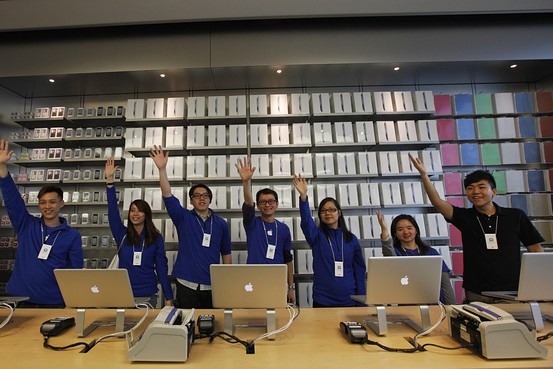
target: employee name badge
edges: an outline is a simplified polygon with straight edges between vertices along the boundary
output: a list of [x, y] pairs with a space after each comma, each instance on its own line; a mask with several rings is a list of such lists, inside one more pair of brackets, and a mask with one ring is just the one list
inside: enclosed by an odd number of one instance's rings
[[335, 272], [335, 277], [342, 277], [344, 276], [343, 265], [343, 261], [336, 261], [334, 262]]
[[135, 250], [133, 257], [133, 265], [135, 266], [139, 266], [141, 265], [142, 253], [143, 252], [136, 252]]
[[207, 247], [211, 246], [210, 245], [211, 234], [204, 233], [203, 235], [202, 246]]
[[43, 244], [38, 255], [38, 258], [43, 260], [47, 260], [52, 248], [52, 245], [44, 244]]
[[485, 236], [487, 250], [497, 250], [498, 248], [497, 239], [496, 234], [491, 234], [486, 233]]
[[273, 245], [269, 244], [267, 250], [266, 254], [266, 258], [269, 259], [273, 260], [275, 255], [276, 247], [276, 245]]

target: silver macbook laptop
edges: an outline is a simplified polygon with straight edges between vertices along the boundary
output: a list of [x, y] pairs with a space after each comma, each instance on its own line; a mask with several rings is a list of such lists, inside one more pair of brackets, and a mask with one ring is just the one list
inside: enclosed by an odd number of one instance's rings
[[126, 269], [55, 269], [54, 273], [66, 306], [78, 308], [114, 308], [135, 307], [135, 302], [127, 271]]
[[529, 252], [522, 255], [520, 275], [519, 280], [518, 291], [483, 291], [482, 294], [488, 296], [507, 300], [530, 301], [553, 301], [553, 287], [549, 284], [553, 279], [553, 253], [531, 253]]
[[287, 301], [287, 266], [284, 264], [212, 264], [210, 267], [212, 290], [213, 306], [216, 308], [225, 308], [229, 309], [238, 308], [254, 308], [265, 309], [282, 308], [286, 307]]
[[369, 257], [367, 264], [367, 296], [352, 296], [355, 300], [371, 305], [405, 304], [416, 305], [435, 304], [439, 302], [442, 263], [441, 256], [392, 256], [388, 257]]

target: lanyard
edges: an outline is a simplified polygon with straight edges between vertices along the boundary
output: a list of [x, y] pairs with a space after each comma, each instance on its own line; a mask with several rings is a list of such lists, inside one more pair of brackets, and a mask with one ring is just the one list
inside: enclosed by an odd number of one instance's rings
[[[198, 220], [199, 216], [197, 216], [196, 219], [200, 228], [205, 235], [205, 231], [204, 228], [201, 223], [199, 219]], [[210, 233], [208, 234], [211, 234], [213, 230], [213, 216], [210, 216], [211, 223], [210, 226]]]
[[[477, 215], [477, 219], [481, 229], [484, 235], [486, 235], [487, 234], [484, 229], [478, 216]], [[498, 221], [499, 217], [497, 215], [496, 218], [495, 230], [494, 234], [497, 234], [498, 225]]]
[[[276, 220], [275, 221], [275, 241], [274, 245], [276, 246], [277, 242], [278, 242], [278, 224]], [[262, 221], [264, 232], [265, 237], [267, 245], [269, 246], [270, 244], [268, 239], [267, 232], [265, 225], [265, 223], [262, 219]]]
[[[344, 259], [344, 248], [343, 231], [341, 234], [341, 239], [342, 243], [341, 248], [341, 256], [342, 256], [341, 260], [343, 263]], [[334, 252], [332, 243], [329, 236], [327, 239], [329, 243], [333, 257], [334, 264], [336, 262], [336, 258]]]
[[[51, 234], [49, 235], [45, 235], [43, 226], [41, 223], [41, 232], [42, 244], [44, 245], [49, 238], [50, 238]], [[61, 231], [59, 229], [55, 231], [56, 233], [56, 235], [54, 241], [51, 245], [53, 247]]]

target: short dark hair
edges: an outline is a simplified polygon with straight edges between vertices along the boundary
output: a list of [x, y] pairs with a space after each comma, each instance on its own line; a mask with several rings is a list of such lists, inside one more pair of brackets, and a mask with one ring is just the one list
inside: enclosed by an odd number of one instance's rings
[[59, 186], [53, 185], [44, 185], [39, 191], [38, 195], [38, 199], [39, 199], [44, 195], [47, 193], [49, 193], [54, 192], [58, 194], [59, 198], [63, 199], [63, 191]]
[[195, 190], [198, 188], [203, 188], [208, 192], [210, 200], [211, 200], [213, 195], [211, 190], [207, 185], [203, 184], [197, 184], [193, 186], [192, 186], [189, 191], [189, 198], [191, 199], [193, 195]]
[[256, 193], [256, 203], [258, 203], [261, 195], [273, 195], [277, 203], [279, 201], [277, 192], [269, 188], [263, 188]]
[[494, 189], [496, 188], [496, 184], [495, 179], [491, 173], [487, 171], [483, 170], [477, 170], [467, 175], [464, 180], [464, 187], [465, 189], [472, 184], [478, 182], [482, 180], [487, 180], [493, 190]]

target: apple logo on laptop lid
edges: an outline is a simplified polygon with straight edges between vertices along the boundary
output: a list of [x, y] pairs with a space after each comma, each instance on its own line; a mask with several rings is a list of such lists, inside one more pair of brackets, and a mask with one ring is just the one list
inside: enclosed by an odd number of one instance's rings
[[97, 294], [101, 291], [100, 290], [96, 285], [94, 285], [90, 288], [92, 292], [92, 293]]
[[249, 283], [244, 286], [245, 291], [249, 292], [253, 292], [254, 289], [252, 283]]
[[407, 275], [405, 275], [405, 276], [401, 278], [400, 283], [405, 286], [409, 284], [409, 279]]

